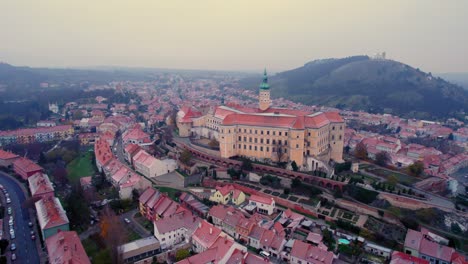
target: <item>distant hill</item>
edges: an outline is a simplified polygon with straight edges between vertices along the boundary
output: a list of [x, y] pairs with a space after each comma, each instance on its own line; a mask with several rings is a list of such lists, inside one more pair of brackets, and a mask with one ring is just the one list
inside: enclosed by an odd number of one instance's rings
[[439, 76], [453, 83], [457, 84], [461, 86], [465, 89], [468, 90], [468, 73], [461, 72], [459, 73], [444, 73], [436, 74]]
[[[339, 59], [326, 59], [312, 61], [299, 68], [279, 73], [269, 79], [273, 97], [282, 97], [310, 105], [318, 104], [353, 110], [365, 110], [371, 112], [384, 112], [407, 116], [425, 118], [434, 118], [454, 115], [461, 110], [468, 111], [468, 92], [457, 86], [437, 77], [396, 61], [371, 59], [367, 56], [355, 56]], [[257, 89], [260, 78], [249, 77], [241, 81], [241, 85], [253, 89]]]

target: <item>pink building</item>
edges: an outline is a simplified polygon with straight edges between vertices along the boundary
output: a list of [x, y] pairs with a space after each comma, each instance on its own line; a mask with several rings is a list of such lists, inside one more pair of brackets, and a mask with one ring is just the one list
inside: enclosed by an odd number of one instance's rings
[[38, 198], [53, 197], [54, 195], [54, 189], [50, 180], [48, 176], [42, 172], [38, 172], [28, 178], [29, 187], [31, 194], [32, 198]]
[[45, 240], [49, 259], [49, 263], [54, 264], [91, 264], [90, 260], [86, 253], [78, 235], [75, 231], [59, 231]]

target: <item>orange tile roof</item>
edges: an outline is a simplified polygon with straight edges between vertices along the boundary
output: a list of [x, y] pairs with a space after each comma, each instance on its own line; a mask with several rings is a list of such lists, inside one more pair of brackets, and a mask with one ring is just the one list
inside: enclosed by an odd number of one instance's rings
[[0, 159], [4, 160], [18, 158], [19, 156], [11, 152], [3, 151], [5, 150], [0, 149]]
[[90, 260], [86, 253], [78, 235], [75, 231], [58, 231], [57, 233], [51, 236], [46, 239], [46, 245], [48, 254], [49, 262], [52, 264], [91, 264]]

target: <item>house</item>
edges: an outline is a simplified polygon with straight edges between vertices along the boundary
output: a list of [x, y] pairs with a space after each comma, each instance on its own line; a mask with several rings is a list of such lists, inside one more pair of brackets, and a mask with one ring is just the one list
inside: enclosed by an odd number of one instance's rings
[[75, 231], [58, 231], [57, 233], [46, 238], [45, 242], [48, 254], [49, 264], [69, 264], [73, 263], [86, 264], [91, 264], [90, 260], [86, 253], [78, 235]]
[[180, 195], [179, 199], [180, 203], [191, 211], [199, 216], [199, 217], [206, 218], [207, 215], [210, 208], [198, 200], [192, 195], [185, 192], [184, 192]]
[[154, 235], [160, 242], [162, 249], [166, 249], [184, 241], [188, 241], [195, 231], [198, 226], [198, 223], [202, 220], [187, 210], [182, 210], [181, 212], [173, 214], [167, 217], [159, 219], [154, 222]]
[[401, 252], [395, 251], [392, 254], [390, 264], [429, 264], [429, 261], [410, 255]]
[[124, 145], [130, 144], [144, 145], [149, 144], [151, 143], [151, 139], [149, 135], [142, 130], [141, 126], [137, 124], [132, 128], [128, 130], [123, 134], [122, 138]]
[[392, 251], [392, 249], [391, 249], [377, 245], [373, 243], [367, 242], [364, 246], [364, 250], [372, 254], [380, 256], [386, 258], [390, 258]]
[[125, 158], [126, 160], [132, 163], [133, 166], [132, 160], [133, 162], [133, 158], [141, 149], [141, 147], [139, 145], [135, 144], [129, 144], [124, 148]]
[[0, 150], [0, 167], [7, 167], [7, 168], [12, 166], [14, 161], [19, 158], [19, 156], [13, 153], [5, 151], [1, 149]]
[[121, 255], [123, 263], [138, 263], [139, 261], [143, 261], [156, 255], [161, 253], [160, 244], [158, 240], [153, 236], [148, 237], [144, 238], [133, 241], [123, 245], [119, 246], [119, 251]]
[[20, 157], [13, 162], [13, 169], [16, 174], [19, 175], [22, 179], [27, 180], [28, 178], [36, 173], [44, 171], [43, 170], [43, 168], [32, 161], [26, 158]]
[[140, 150], [133, 158], [133, 163], [135, 170], [145, 176], [150, 178], [155, 177], [172, 172], [178, 167], [175, 161], [170, 159], [162, 160], [157, 159], [149, 154], [144, 150]]
[[249, 206], [253, 206], [255, 207], [257, 212], [263, 214], [272, 215], [275, 209], [275, 202], [273, 198], [269, 198], [256, 195], [251, 195], [249, 198]]
[[243, 241], [247, 243], [249, 242], [249, 238], [248, 237], [251, 231], [255, 225], [255, 223], [254, 219], [248, 219], [244, 217], [243, 217], [239, 219], [235, 228], [235, 238], [241, 241]]
[[64, 231], [69, 231], [69, 221], [65, 211], [62, 206], [58, 198], [54, 197], [45, 197], [35, 203], [35, 206], [40, 227], [43, 239], [46, 239], [51, 236], [57, 233], [59, 230]]
[[451, 263], [452, 257], [456, 253], [454, 249], [445, 245], [446, 240], [442, 239], [438, 236], [429, 232], [427, 229], [422, 228], [420, 232], [409, 228], [406, 236], [404, 246], [404, 250], [406, 254], [410, 255], [427, 260], [432, 264], [447, 264]]
[[333, 253], [315, 246], [306, 243], [298, 240], [294, 240], [292, 248], [290, 254], [290, 263], [295, 264], [303, 264], [307, 263], [316, 264], [332, 264], [334, 257]]
[[249, 241], [248, 245], [253, 248], [258, 249], [261, 247], [260, 241], [262, 237], [264, 232], [266, 232], [266, 229], [257, 225], [254, 225], [248, 236], [248, 241]]
[[33, 198], [37, 198], [52, 197], [54, 196], [54, 189], [50, 180], [48, 176], [42, 172], [38, 172], [28, 178], [28, 182], [30, 191]]
[[[177, 262], [177, 264], [191, 264], [210, 263], [223, 264], [227, 263], [232, 255], [238, 250], [243, 252], [247, 252], [247, 248], [237, 243], [230, 238], [226, 236], [224, 237], [218, 237], [214, 244], [208, 249], [200, 253], [185, 259], [181, 261]], [[231, 262], [229, 263], [243, 263], [241, 262]], [[244, 263], [250, 263], [249, 261]]]
[[286, 235], [283, 233], [281, 234], [277, 233], [273, 230], [266, 230], [263, 234], [260, 240], [260, 247], [263, 251], [268, 252], [275, 258], [279, 257], [281, 252], [283, 248], [286, 243], [286, 241], [284, 237]]
[[170, 199], [167, 195], [160, 192], [152, 188], [147, 188], [140, 196], [139, 201], [139, 205], [140, 213], [144, 216], [149, 220], [152, 221], [167, 217], [173, 214], [178, 211], [184, 210], [188, 211], [187, 209], [181, 208], [179, 204]]
[[232, 192], [232, 203], [238, 206], [241, 204], [245, 202], [246, 196], [243, 192], [237, 189], [234, 189]]
[[222, 226], [225, 218], [228, 213], [231, 212], [231, 213], [236, 211], [235, 208], [228, 206], [220, 205], [216, 205], [211, 207], [208, 213], [208, 220], [210, 220], [211, 219], [214, 225], [218, 226]]
[[231, 185], [224, 185], [226, 186], [217, 187], [215, 192], [210, 196], [209, 200], [215, 202], [220, 203], [225, 205], [226, 204], [230, 201], [231, 193], [231, 191], [235, 188]]
[[225, 234], [218, 228], [204, 220], [199, 222], [198, 228], [195, 231], [192, 237], [192, 248], [194, 252], [199, 253], [205, 251], [213, 245], [216, 241], [219, 236], [225, 236]]

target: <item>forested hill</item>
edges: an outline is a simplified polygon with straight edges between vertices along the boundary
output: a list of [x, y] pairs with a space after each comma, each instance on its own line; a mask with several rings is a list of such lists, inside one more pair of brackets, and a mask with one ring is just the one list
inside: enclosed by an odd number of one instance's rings
[[[279, 73], [269, 79], [273, 98], [282, 97], [306, 104], [312, 105], [316, 104], [332, 106], [345, 109], [362, 110], [372, 112], [391, 113], [409, 117], [430, 118], [436, 118], [459, 115], [463, 111], [468, 112], [468, 92], [458, 86], [402, 63], [392, 60], [372, 59], [367, 56], [354, 56], [349, 58], [316, 60], [308, 63], [299, 68]], [[243, 80], [241, 84], [248, 88], [257, 89], [259, 81], [251, 77]]]

